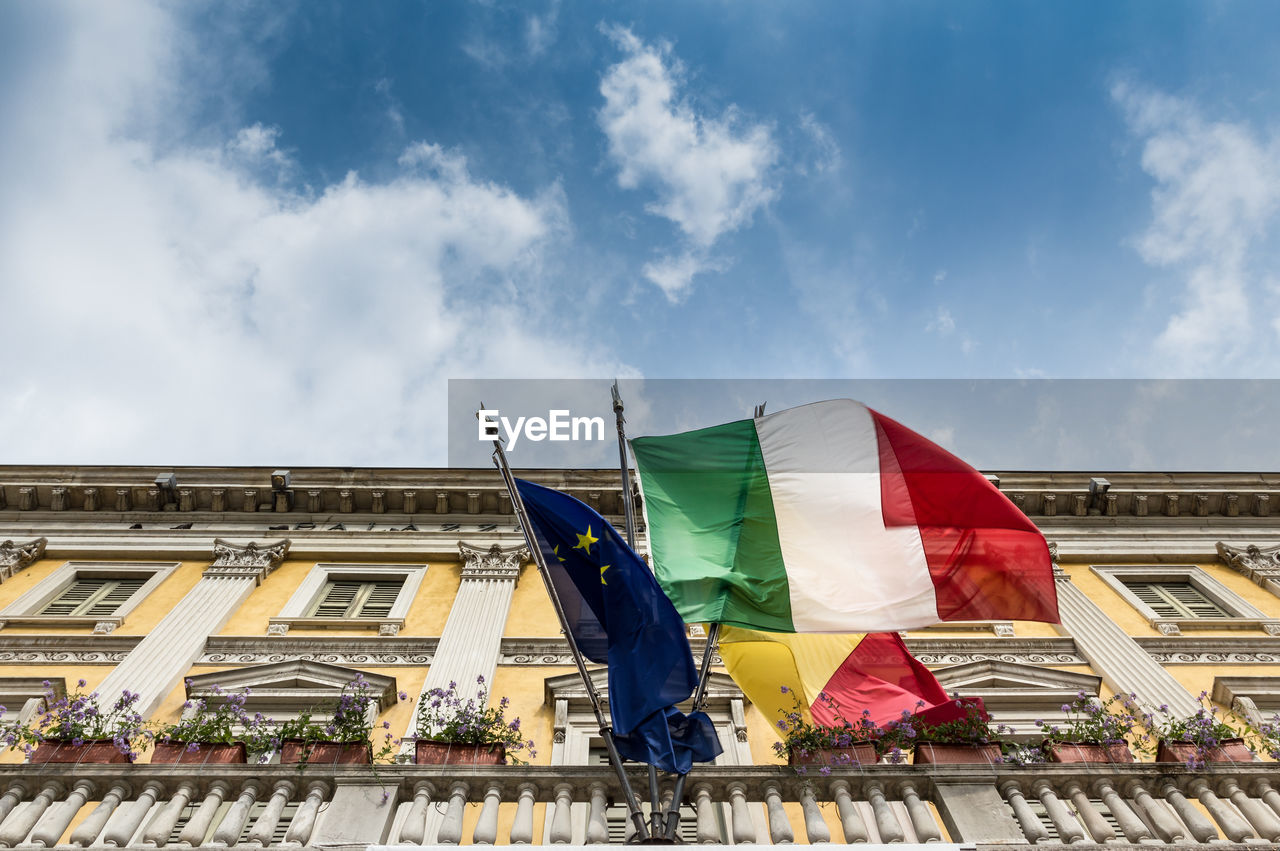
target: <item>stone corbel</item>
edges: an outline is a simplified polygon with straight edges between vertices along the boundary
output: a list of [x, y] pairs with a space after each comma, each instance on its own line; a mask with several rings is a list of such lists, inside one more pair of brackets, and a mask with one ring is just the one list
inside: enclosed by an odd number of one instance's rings
[[1280, 596], [1280, 546], [1264, 548], [1254, 545], [1236, 547], [1219, 541], [1216, 545], [1219, 556], [1228, 567], [1244, 575], [1258, 585], [1276, 596]]
[[240, 546], [220, 538], [216, 538], [213, 547], [214, 560], [205, 570], [203, 575], [207, 577], [229, 577], [246, 576], [255, 578], [258, 582], [277, 567], [287, 553], [291, 543], [289, 539], [283, 539], [271, 544], [263, 545], [253, 542]]
[[515, 581], [519, 576], [521, 564], [529, 558], [528, 550], [524, 546], [504, 547], [495, 544], [486, 549], [475, 547], [460, 541], [458, 547], [463, 562], [462, 579], [501, 579]]
[[47, 543], [47, 538], [41, 537], [22, 544], [17, 544], [11, 540], [6, 540], [0, 544], [0, 583], [9, 578], [43, 556]]

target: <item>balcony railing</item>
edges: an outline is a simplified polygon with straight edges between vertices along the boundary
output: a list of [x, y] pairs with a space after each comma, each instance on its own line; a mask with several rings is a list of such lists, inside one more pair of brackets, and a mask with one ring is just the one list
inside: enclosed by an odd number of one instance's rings
[[[618, 783], [609, 767], [515, 766], [492, 767], [396, 766], [360, 767], [105, 765], [0, 766], [0, 847], [186, 847], [423, 844], [560, 844], [622, 841]], [[1087, 843], [1199, 845], [1280, 840], [1280, 764], [1257, 762], [1215, 765], [1195, 772], [1177, 764], [1007, 766], [873, 766], [799, 775], [787, 767], [698, 767], [689, 779], [686, 841], [713, 844], [824, 842], [935, 842], [1058, 845]], [[635, 788], [644, 789], [644, 775], [636, 773]]]

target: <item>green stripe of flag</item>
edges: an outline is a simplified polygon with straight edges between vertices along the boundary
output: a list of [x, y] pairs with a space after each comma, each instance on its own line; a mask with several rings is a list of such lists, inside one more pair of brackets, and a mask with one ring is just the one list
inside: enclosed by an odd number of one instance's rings
[[714, 622], [782, 632], [794, 631], [788, 583], [769, 483], [753, 419], [671, 436], [638, 438], [631, 441], [643, 490], [649, 542], [659, 583], [686, 622]]

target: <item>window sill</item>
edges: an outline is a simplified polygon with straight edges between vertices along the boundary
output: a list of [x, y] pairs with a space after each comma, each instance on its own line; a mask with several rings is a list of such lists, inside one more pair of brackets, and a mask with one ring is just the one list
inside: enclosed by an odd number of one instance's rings
[[376, 631], [379, 636], [396, 636], [403, 627], [405, 622], [403, 618], [329, 618], [307, 617], [276, 617], [270, 619], [267, 631], [268, 636], [286, 636], [291, 628], [361, 630]]
[[0, 620], [0, 629], [9, 626], [70, 627], [92, 627], [94, 634], [104, 635], [111, 633], [123, 623], [124, 618], [119, 616], [103, 617], [50, 615], [25, 615], [8, 617]]
[[1262, 630], [1269, 635], [1280, 636], [1280, 620], [1245, 617], [1231, 617], [1229, 618], [1153, 618], [1149, 621], [1152, 627], [1158, 630], [1162, 635], [1173, 636], [1181, 635], [1183, 631], [1236, 630]]

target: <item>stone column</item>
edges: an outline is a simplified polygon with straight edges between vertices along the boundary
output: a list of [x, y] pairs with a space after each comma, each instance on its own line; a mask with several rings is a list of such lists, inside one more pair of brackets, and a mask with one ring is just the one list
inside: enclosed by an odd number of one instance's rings
[[1080, 653], [1115, 692], [1134, 693], [1138, 701], [1147, 711], [1155, 711], [1164, 703], [1174, 716], [1193, 714], [1199, 707], [1197, 700], [1092, 600], [1077, 588], [1057, 563], [1057, 546], [1050, 543], [1061, 622], [1057, 627], [1059, 632], [1073, 638]]
[[202, 654], [207, 638], [218, 631], [241, 606], [264, 577], [282, 561], [291, 543], [286, 539], [267, 545], [252, 543], [240, 546], [215, 538], [213, 561], [200, 580], [104, 680], [97, 690], [104, 700], [111, 701], [124, 689], [141, 694], [137, 709], [145, 717], [155, 710], [164, 698]]
[[11, 540], [6, 540], [0, 543], [0, 583], [11, 577], [39, 558], [43, 557], [47, 543], [47, 538], [42, 537], [22, 544], [17, 544]]

